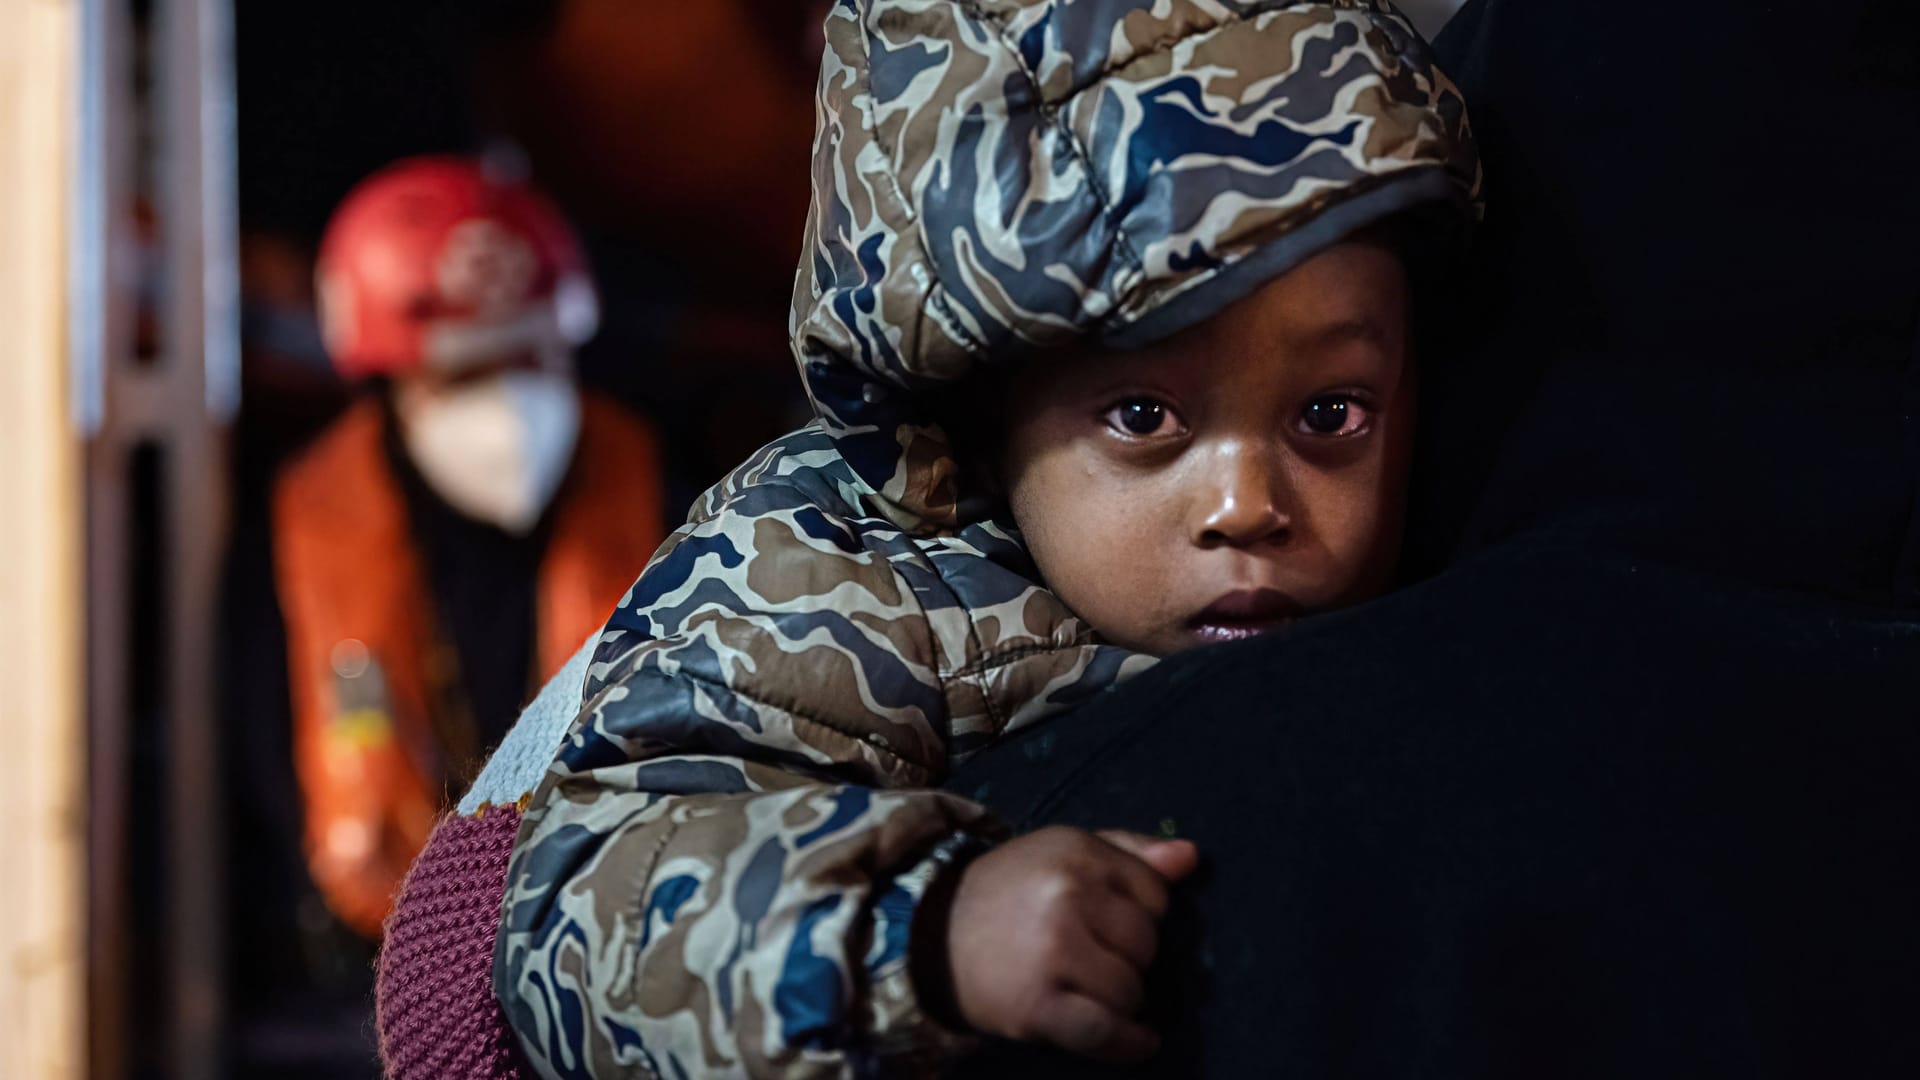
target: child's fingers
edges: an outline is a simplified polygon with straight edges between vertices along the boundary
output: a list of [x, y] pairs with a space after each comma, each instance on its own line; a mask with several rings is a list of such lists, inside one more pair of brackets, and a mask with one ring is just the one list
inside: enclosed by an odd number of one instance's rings
[[[1130, 858], [1117, 861], [1129, 867], [1117, 885], [1148, 907], [1156, 917], [1164, 913], [1167, 883], [1191, 872], [1198, 860], [1197, 850], [1189, 841], [1155, 838], [1117, 830], [1107, 830], [1095, 835]], [[1135, 867], [1148, 872], [1144, 875], [1134, 871]]]
[[1145, 1001], [1145, 989], [1141, 969], [1122, 956], [1097, 941], [1090, 931], [1083, 927], [1076, 933], [1067, 936], [1061, 942], [1063, 958], [1058, 976], [1064, 985], [1108, 1007], [1123, 1017], [1131, 1017], [1137, 1013]]
[[1181, 880], [1193, 872], [1197, 868], [1199, 861], [1198, 848], [1189, 840], [1141, 837], [1136, 834], [1123, 834], [1133, 836], [1140, 843], [1140, 849], [1132, 852], [1138, 858], [1145, 862], [1169, 882]]
[[1110, 1064], [1129, 1064], [1144, 1060], [1158, 1050], [1159, 1038], [1151, 1029], [1082, 994], [1066, 991], [1047, 998], [1039, 1007], [1035, 1028], [1041, 1038], [1071, 1052]]
[[1130, 896], [1122, 896], [1119, 901], [1089, 905], [1086, 925], [1088, 930], [1100, 944], [1116, 953], [1139, 969], [1144, 970], [1150, 966], [1158, 950], [1158, 928], [1155, 920], [1141, 904], [1132, 901]]
[[1168, 881], [1179, 881], [1193, 873], [1199, 866], [1200, 856], [1197, 846], [1191, 841], [1181, 839], [1159, 840], [1143, 859]]
[[1145, 855], [1157, 845], [1167, 842], [1164, 838], [1151, 836], [1118, 829], [1097, 830], [1095, 835], [1102, 840], [1144, 861]]

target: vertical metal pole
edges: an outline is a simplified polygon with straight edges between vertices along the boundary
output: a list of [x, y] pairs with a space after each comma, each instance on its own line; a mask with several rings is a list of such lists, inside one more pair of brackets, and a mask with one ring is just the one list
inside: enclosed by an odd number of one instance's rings
[[79, 93], [69, 242], [71, 407], [76, 429], [85, 440], [88, 846], [87, 937], [89, 1075], [96, 1080], [120, 1080], [127, 1075], [127, 817], [130, 733], [125, 624], [129, 587], [127, 442], [109, 416], [109, 385], [128, 365], [134, 350], [133, 171], [131, 15], [125, 0], [80, 0]]
[[238, 398], [237, 254], [234, 235], [233, 118], [228, 0], [167, 0], [158, 6], [162, 235], [170, 294], [163, 315], [162, 373], [173, 408], [160, 421], [169, 454], [165, 478], [170, 594], [166, 621], [169, 688], [168, 866], [167, 987], [170, 1018], [169, 1071], [174, 1080], [212, 1080], [219, 1072], [224, 943], [219, 714], [214, 681], [219, 573], [228, 515], [225, 429]]
[[[213, 674], [221, 557], [227, 536], [227, 428], [240, 392], [230, 19], [227, 0], [156, 0], [153, 66], [156, 92], [156, 211], [160, 266], [159, 355], [151, 366], [134, 363], [138, 241], [132, 217], [138, 136], [132, 124], [132, 18], [129, 0], [80, 0], [84, 89], [79, 100], [81, 170], [73, 215], [73, 372], [70, 413], [85, 434], [88, 525], [88, 712], [90, 716], [90, 950], [92, 1077], [115, 1080], [127, 1075], [127, 812], [131, 790], [129, 648], [160, 651], [165, 671], [165, 881], [165, 925], [163, 987], [141, 1006], [163, 1014], [169, 1079], [211, 1078], [221, 1069], [221, 993], [225, 956], [219, 709]], [[165, 449], [161, 494], [166, 609], [159, 641], [127, 641], [132, 559], [153, 555], [130, 550], [129, 458], [143, 441]]]
[[237, 133], [233, 61], [232, 0], [191, 0], [196, 11], [194, 71], [198, 74], [198, 149], [199, 231], [202, 238], [201, 279], [202, 350], [205, 375], [205, 407], [209, 419], [223, 428], [230, 424], [239, 408], [241, 391], [241, 290], [238, 249]]
[[[215, 662], [220, 569], [227, 529], [226, 427], [239, 403], [239, 360], [234, 128], [229, 0], [154, 0], [150, 61], [156, 101], [153, 169], [160, 258], [159, 354], [151, 364], [136, 364], [135, 333], [141, 273], [133, 197], [142, 141], [133, 121], [134, 22], [129, 0], [67, 0], [81, 5], [80, 57], [85, 73], [76, 150], [81, 166], [72, 218], [73, 290], [71, 413], [89, 440], [87, 451], [90, 881], [92, 1077], [119, 1080], [129, 1074], [127, 1003], [161, 1013], [166, 1075], [172, 1080], [210, 1080], [220, 1073], [224, 953], [224, 861]], [[128, 986], [128, 820], [131, 730], [130, 648], [154, 651], [163, 670], [166, 775], [160, 782], [166, 835], [161, 905], [166, 915], [161, 986]], [[166, 606], [157, 640], [128, 641], [134, 559], [155, 555], [131, 550], [130, 457], [143, 442], [163, 448], [160, 554]]]

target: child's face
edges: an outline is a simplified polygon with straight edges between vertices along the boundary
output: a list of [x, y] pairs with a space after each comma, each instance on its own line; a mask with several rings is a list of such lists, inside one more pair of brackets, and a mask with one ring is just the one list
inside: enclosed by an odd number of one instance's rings
[[1351, 241], [1328, 249], [1207, 321], [1153, 347], [1035, 364], [1015, 379], [1002, 468], [1012, 511], [1045, 581], [1065, 603], [1113, 644], [1160, 656], [1243, 637], [1371, 596], [1384, 587], [1395, 561], [1413, 414], [1405, 271], [1393, 251], [1370, 241]]

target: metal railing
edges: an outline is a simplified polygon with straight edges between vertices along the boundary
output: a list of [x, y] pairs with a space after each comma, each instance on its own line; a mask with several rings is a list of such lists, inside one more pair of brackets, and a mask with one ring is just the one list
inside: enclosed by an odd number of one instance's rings
[[[175, 1080], [218, 1076], [221, 1057], [224, 873], [218, 697], [214, 680], [219, 581], [227, 518], [226, 429], [239, 402], [239, 331], [230, 6], [224, 0], [81, 0], [78, 135], [70, 249], [72, 413], [86, 439], [88, 716], [89, 720], [89, 957], [91, 1075], [112, 1080], [154, 1063]], [[163, 1046], [155, 1052], [134, 1045], [128, 1018], [135, 1001], [142, 1010], [162, 1009]], [[139, 886], [163, 914], [157, 943], [136, 941], [130, 898]], [[152, 880], [131, 875], [134, 830], [156, 835], [162, 850]], [[146, 768], [158, 769], [154, 784], [136, 782]]]

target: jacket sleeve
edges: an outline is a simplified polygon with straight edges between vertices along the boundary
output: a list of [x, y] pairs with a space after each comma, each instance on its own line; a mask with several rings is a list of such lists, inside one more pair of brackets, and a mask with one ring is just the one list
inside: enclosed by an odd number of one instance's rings
[[906, 1057], [939, 1052], [956, 1041], [923, 1013], [906, 970], [908, 934], [922, 895], [943, 867], [996, 828], [973, 803], [928, 789], [944, 777], [952, 732], [943, 687], [949, 652], [940, 639], [965, 631], [940, 598], [951, 596], [910, 540], [882, 520], [826, 512], [830, 497], [780, 481], [754, 483], [684, 529], [641, 576], [602, 637], [582, 708], [526, 812], [510, 870], [495, 963], [495, 987], [530, 1059], [545, 1076], [838, 1076], [912, 1068]]

